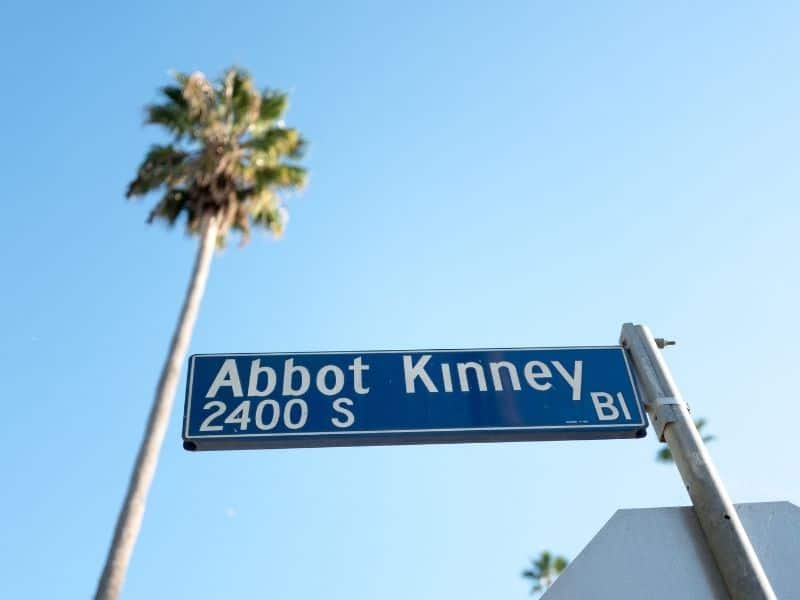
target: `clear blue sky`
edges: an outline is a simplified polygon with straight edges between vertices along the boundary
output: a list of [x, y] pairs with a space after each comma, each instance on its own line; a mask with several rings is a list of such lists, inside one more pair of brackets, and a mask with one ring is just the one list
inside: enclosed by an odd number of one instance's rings
[[[309, 189], [291, 201], [291, 223], [283, 241], [257, 237], [242, 251], [233, 246], [215, 259], [191, 352], [235, 352], [584, 345], [614, 344], [623, 321], [636, 321], [680, 342], [667, 357], [695, 414], [710, 418], [714, 456], [735, 501], [800, 500], [797, 454], [798, 267], [800, 102], [798, 8], [795, 3], [588, 3], [152, 2], [135, 3], [15, 3], [1, 19], [4, 213], [1, 367], [2, 371], [0, 598], [89, 598], [94, 591], [196, 247], [182, 232], [144, 224], [150, 203], [127, 203], [122, 193], [145, 149], [159, 134], [142, 126], [142, 109], [173, 69], [217, 72], [231, 63], [248, 67], [259, 83], [292, 91], [288, 121], [311, 139]], [[528, 596], [519, 570], [543, 547], [574, 556], [617, 508], [688, 504], [675, 470], [655, 463], [656, 440], [618, 441], [187, 453], [180, 443], [181, 388], [123, 598], [404, 599], [509, 600]]]

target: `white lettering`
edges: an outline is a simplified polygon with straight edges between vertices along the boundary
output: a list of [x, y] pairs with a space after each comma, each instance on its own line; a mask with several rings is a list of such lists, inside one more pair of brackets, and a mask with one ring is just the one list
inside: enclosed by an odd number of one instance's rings
[[231, 387], [234, 397], [243, 397], [241, 382], [235, 360], [231, 358], [224, 361], [207, 393], [205, 398], [214, 398], [221, 387]]
[[348, 366], [349, 370], [353, 371], [354, 383], [354, 391], [358, 394], [365, 394], [369, 392], [369, 387], [364, 387], [362, 379], [362, 375], [363, 371], [369, 370], [369, 365], [362, 364], [362, 357], [359, 356], [355, 358], [352, 365]]
[[416, 364], [413, 364], [411, 356], [404, 355], [403, 360], [406, 394], [415, 393], [415, 379], [419, 378], [425, 386], [428, 392], [436, 392], [438, 391], [430, 377], [425, 370], [425, 366], [430, 359], [432, 355], [422, 355]]
[[474, 372], [477, 379], [478, 385], [480, 391], [487, 391], [486, 380], [482, 365], [476, 362], [467, 362], [465, 363], [456, 363], [456, 364], [461, 391], [469, 391], [469, 383], [467, 375], [467, 370], [470, 369]]
[[623, 414], [627, 420], [631, 420], [632, 418], [628, 408], [622, 392], [617, 392], [617, 399], [622, 409]]
[[[260, 366], [260, 359], [256, 359], [251, 362], [247, 397], [265, 397], [271, 394], [274, 390], [276, 386], [277, 380], [276, 374], [274, 369], [268, 366]], [[263, 389], [258, 389], [259, 378], [262, 373], [266, 375], [266, 387]]]
[[[344, 375], [342, 370], [338, 367], [334, 365], [326, 365], [319, 370], [316, 377], [316, 385], [320, 392], [326, 395], [335, 395], [342, 391], [344, 384]], [[334, 383], [332, 387], [328, 387], [326, 383], [326, 378], [329, 373], [332, 373], [334, 377]]]
[[[265, 431], [274, 429], [277, 425], [280, 417], [280, 406], [277, 401], [270, 399], [266, 399], [259, 402], [260, 403], [256, 406], [255, 417], [255, 423], [257, 428]], [[263, 412], [265, 407], [269, 407], [271, 411], [271, 417], [269, 422], [265, 423], [263, 420]]]
[[333, 408], [338, 414], [345, 416], [343, 421], [340, 416], [332, 417], [331, 422], [333, 425], [339, 428], [346, 428], [351, 426], [354, 424], [355, 418], [353, 412], [344, 405], [352, 407], [355, 403], [351, 400], [345, 397], [336, 399], [333, 403]]
[[202, 423], [200, 427], [200, 431], [207, 431], [211, 432], [216, 431], [223, 431], [223, 425], [212, 425], [212, 421], [222, 415], [227, 408], [224, 402], [214, 400], [206, 403], [203, 407], [204, 410], [216, 410], [207, 416], [207, 417]]
[[448, 363], [442, 363], [441, 368], [443, 380], [443, 387], [445, 392], [453, 392], [453, 387], [450, 366]]
[[516, 366], [512, 363], [505, 361], [498, 362], [492, 362], [489, 364], [494, 387], [496, 391], [503, 391], [503, 385], [500, 373], [501, 368], [505, 369], [511, 382], [512, 389], [517, 391], [521, 390], [520, 382]]
[[[308, 407], [306, 402], [300, 398], [293, 398], [287, 402], [284, 408], [283, 417], [284, 424], [288, 429], [295, 430], [303, 427], [307, 421], [308, 415]], [[292, 420], [292, 408], [299, 405], [300, 413], [298, 420]]]
[[[310, 387], [310, 375], [307, 368], [299, 365], [295, 367], [293, 358], [290, 358], [285, 361], [283, 379], [283, 387], [282, 392], [284, 396], [299, 396], [304, 394]], [[294, 373], [300, 374], [300, 388], [294, 388], [293, 386]]]
[[248, 400], [244, 400], [225, 418], [224, 423], [234, 425], [239, 424], [239, 431], [246, 431], [250, 420], [249, 414], [251, 402]]
[[538, 379], [548, 379], [552, 377], [552, 372], [546, 364], [540, 361], [529, 361], [524, 368], [524, 375], [527, 382], [532, 388], [538, 391], [548, 391], [552, 386], [551, 382], [539, 383]]
[[582, 361], [579, 360], [574, 362], [574, 371], [571, 375], [559, 361], [553, 361], [553, 365], [559, 373], [570, 386], [572, 390], [572, 401], [579, 401], [581, 396], [582, 376]]
[[598, 420], [605, 421], [616, 420], [619, 416], [619, 411], [614, 404], [614, 397], [610, 394], [603, 392], [591, 392], [591, 399], [594, 405]]

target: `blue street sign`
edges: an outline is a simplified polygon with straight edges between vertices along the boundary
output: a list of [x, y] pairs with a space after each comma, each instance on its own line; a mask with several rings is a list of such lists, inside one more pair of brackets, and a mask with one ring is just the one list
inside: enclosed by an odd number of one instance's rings
[[644, 437], [647, 426], [624, 350], [620, 347], [587, 348], [459, 350], [268, 354], [198, 355], [190, 357], [183, 432], [184, 447], [191, 450], [302, 447]]

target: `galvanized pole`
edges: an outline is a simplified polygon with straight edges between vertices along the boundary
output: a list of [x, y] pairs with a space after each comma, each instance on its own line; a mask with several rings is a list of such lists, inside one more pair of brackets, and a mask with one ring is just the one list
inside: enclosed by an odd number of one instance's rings
[[658, 344], [646, 326], [627, 323], [622, 326], [621, 343], [630, 357], [645, 402], [645, 406], [659, 439], [667, 443], [686, 487], [707, 542], [732, 600], [774, 600], [776, 596], [690, 415], [689, 410], [680, 393], [659, 350], [665, 343]]

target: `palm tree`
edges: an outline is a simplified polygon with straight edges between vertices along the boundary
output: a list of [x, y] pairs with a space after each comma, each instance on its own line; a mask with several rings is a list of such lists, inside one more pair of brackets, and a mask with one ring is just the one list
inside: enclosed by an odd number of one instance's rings
[[[673, 457], [669, 447], [665, 445], [656, 453], [656, 461], [666, 463], [673, 462]], [[708, 434], [702, 435], [702, 432], [708, 421], [704, 418], [695, 419], [695, 425], [699, 433], [701, 433], [702, 441], [706, 443], [713, 441], [716, 436]]]
[[554, 556], [547, 550], [541, 552], [538, 559], [531, 559], [531, 566], [522, 572], [522, 577], [532, 580], [532, 585], [531, 594], [542, 592], [547, 590], [560, 573], [566, 569], [569, 560], [562, 556]]
[[247, 72], [231, 67], [217, 82], [211, 82], [201, 73], [175, 74], [175, 83], [161, 88], [162, 101], [147, 107], [145, 123], [163, 126], [172, 136], [171, 144], [151, 146], [127, 190], [127, 197], [133, 198], [157, 191], [162, 193], [147, 221], [163, 220], [172, 226], [184, 215], [188, 232], [199, 236], [199, 245], [189, 286], [156, 391], [155, 397], [95, 598], [99, 600], [112, 600], [119, 596], [131, 555], [140, 529], [147, 498], [170, 415], [180, 370], [183, 363], [206, 283], [214, 248], [223, 246], [231, 229], [240, 231], [243, 243], [247, 241], [252, 228], [261, 226], [275, 235], [280, 235], [287, 221], [280, 193], [302, 187], [306, 180], [306, 170], [293, 162], [302, 157], [304, 141], [297, 130], [285, 127], [280, 119], [287, 106], [287, 95], [276, 91], [258, 91]]

